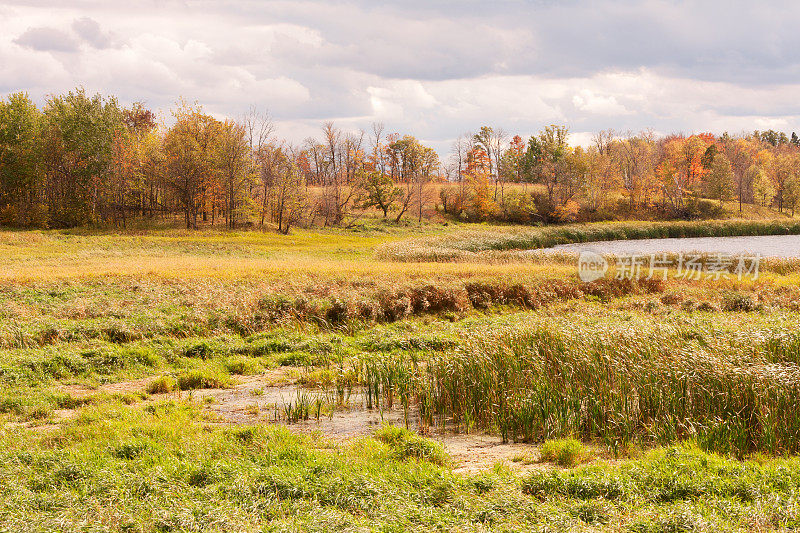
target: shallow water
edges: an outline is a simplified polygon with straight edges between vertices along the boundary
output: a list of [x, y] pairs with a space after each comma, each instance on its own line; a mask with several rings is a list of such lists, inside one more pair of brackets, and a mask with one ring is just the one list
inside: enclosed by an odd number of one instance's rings
[[800, 257], [800, 235], [775, 235], [771, 236], [713, 237], [691, 238], [676, 238], [604, 241], [559, 245], [537, 251], [541, 252], [578, 253], [583, 250], [590, 250], [602, 254], [627, 255], [633, 254], [670, 253], [685, 253], [696, 252], [712, 254], [751, 255], [759, 254], [763, 257], [776, 257], [781, 258]]

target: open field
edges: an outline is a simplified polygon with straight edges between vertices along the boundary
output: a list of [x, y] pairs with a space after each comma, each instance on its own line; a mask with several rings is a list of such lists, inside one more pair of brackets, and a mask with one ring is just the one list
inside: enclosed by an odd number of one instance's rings
[[[519, 249], [617, 236], [795, 234], [800, 229], [790, 221], [725, 223], [632, 223], [551, 228], [450, 225], [396, 226], [371, 222], [361, 229], [300, 231], [286, 237], [258, 231], [174, 230], [0, 232], [0, 529], [15, 531], [518, 531], [522, 530], [703, 531], [775, 531], [800, 528], [800, 287], [800, 265], [794, 261], [767, 262], [758, 280], [601, 280], [585, 285], [576, 278], [574, 257], [513, 254]], [[398, 251], [423, 249], [423, 253], [396, 257]]]

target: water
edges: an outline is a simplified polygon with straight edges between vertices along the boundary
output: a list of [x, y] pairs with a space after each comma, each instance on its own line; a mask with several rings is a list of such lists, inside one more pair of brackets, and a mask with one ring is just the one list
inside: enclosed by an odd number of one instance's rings
[[582, 250], [591, 250], [601, 254], [623, 255], [661, 253], [685, 253], [696, 252], [712, 254], [749, 255], [759, 254], [763, 257], [789, 258], [800, 257], [800, 235], [774, 235], [770, 236], [675, 238], [605, 241], [559, 245], [541, 250], [543, 252], [578, 253]]

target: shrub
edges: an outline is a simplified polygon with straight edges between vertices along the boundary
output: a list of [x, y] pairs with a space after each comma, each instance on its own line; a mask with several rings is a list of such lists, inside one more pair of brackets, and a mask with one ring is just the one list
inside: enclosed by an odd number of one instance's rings
[[172, 376], [161, 376], [160, 377], [149, 383], [146, 390], [150, 394], [168, 393], [176, 390], [177, 382]]
[[146, 442], [128, 442], [119, 444], [111, 450], [111, 455], [116, 458], [128, 460], [135, 459], [144, 453], [149, 447]]
[[563, 492], [564, 483], [560, 477], [554, 473], [550, 473], [534, 471], [522, 481], [522, 492], [541, 500], [545, 500], [547, 497], [558, 494]]
[[722, 309], [725, 311], [733, 312], [737, 311], [750, 312], [756, 310], [757, 305], [751, 297], [737, 292], [728, 292], [723, 294]]
[[407, 429], [390, 424], [386, 424], [374, 432], [374, 438], [379, 441], [394, 447], [396, 446], [402, 441], [413, 436], [413, 433]]
[[395, 447], [395, 452], [398, 458], [403, 459], [412, 458], [427, 461], [434, 464], [442, 466], [448, 463], [449, 459], [441, 444], [426, 438], [412, 434], [412, 436], [401, 440]]
[[194, 370], [182, 375], [178, 377], [177, 383], [180, 390], [219, 388], [227, 388], [230, 384], [230, 378], [222, 373], [206, 369], [204, 370]]
[[193, 358], [208, 359], [220, 354], [227, 352], [227, 349], [219, 344], [209, 340], [202, 340], [202, 341], [191, 344], [183, 348], [182, 353], [183, 356]]
[[670, 292], [665, 294], [661, 298], [661, 303], [665, 305], [673, 305], [680, 304], [683, 300], [683, 296], [678, 292]]
[[697, 311], [706, 312], [717, 312], [720, 310], [717, 306], [710, 302], [705, 301], [700, 303], [696, 308]]
[[598, 501], [591, 501], [589, 502], [583, 502], [577, 505], [572, 511], [573, 516], [588, 524], [605, 524], [610, 520], [611, 514], [611, 510], [607, 504], [604, 504]]
[[387, 444], [391, 447], [395, 456], [399, 459], [403, 460], [411, 458], [422, 460], [441, 466], [449, 463], [449, 458], [441, 444], [417, 435], [407, 429], [392, 425], [385, 425], [375, 432], [374, 437], [378, 440]]
[[557, 440], [548, 440], [544, 442], [541, 448], [541, 461], [554, 462], [562, 466], [569, 467], [573, 467], [587, 459], [589, 455], [589, 450], [580, 442], [574, 439], [561, 439]]
[[238, 357], [228, 359], [224, 362], [224, 366], [227, 372], [231, 374], [244, 375], [252, 375], [260, 373], [263, 368], [261, 362], [257, 359]]

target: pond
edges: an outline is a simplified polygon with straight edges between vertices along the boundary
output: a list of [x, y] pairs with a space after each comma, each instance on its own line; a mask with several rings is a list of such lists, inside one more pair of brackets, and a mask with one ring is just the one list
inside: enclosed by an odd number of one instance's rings
[[583, 250], [590, 250], [602, 254], [624, 255], [662, 253], [683, 253], [696, 252], [712, 254], [747, 255], [759, 254], [763, 257], [772, 257], [785, 258], [800, 257], [800, 235], [772, 235], [765, 236], [717, 237], [652, 239], [605, 241], [559, 245], [541, 250], [541, 252], [578, 253]]

